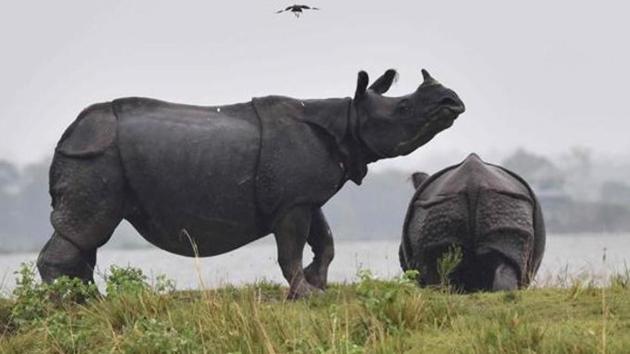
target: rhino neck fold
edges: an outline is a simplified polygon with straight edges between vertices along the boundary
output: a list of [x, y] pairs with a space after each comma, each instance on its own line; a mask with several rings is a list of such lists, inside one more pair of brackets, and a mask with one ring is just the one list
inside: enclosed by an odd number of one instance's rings
[[371, 163], [384, 158], [388, 158], [384, 154], [380, 153], [371, 147], [362, 137], [360, 113], [353, 100], [353, 103], [350, 107], [349, 120], [349, 131], [355, 143], [358, 147], [359, 152], [366, 164]]
[[[293, 122], [302, 122], [316, 128], [330, 138], [329, 145], [334, 151], [334, 158], [338, 164], [342, 165], [344, 172], [343, 180], [339, 187], [349, 179], [359, 186], [367, 173], [367, 164], [378, 160], [379, 156], [372, 151], [360, 138], [359, 129], [360, 121], [355, 107], [351, 98], [312, 99], [303, 100], [280, 96], [266, 96], [268, 97], [254, 98], [252, 101], [254, 108], [261, 122], [261, 130], [263, 135], [271, 132], [266, 125], [275, 125], [282, 121], [289, 125]], [[273, 129], [287, 129], [287, 125]], [[265, 144], [261, 141], [261, 150]]]
[[355, 184], [360, 185], [368, 170], [367, 164], [377, 161], [380, 156], [370, 149], [360, 136], [360, 125], [359, 116], [355, 106], [351, 100], [348, 105], [347, 122], [346, 131], [343, 139], [339, 145], [339, 150], [343, 158], [343, 162], [346, 172], [346, 178], [352, 180]]

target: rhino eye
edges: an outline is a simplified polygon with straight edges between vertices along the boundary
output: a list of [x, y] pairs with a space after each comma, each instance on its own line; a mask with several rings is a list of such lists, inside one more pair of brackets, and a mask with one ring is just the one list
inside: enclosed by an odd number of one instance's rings
[[398, 104], [396, 109], [398, 113], [402, 114], [406, 114], [410, 112], [411, 110], [411, 105], [409, 101], [407, 100], [403, 100]]

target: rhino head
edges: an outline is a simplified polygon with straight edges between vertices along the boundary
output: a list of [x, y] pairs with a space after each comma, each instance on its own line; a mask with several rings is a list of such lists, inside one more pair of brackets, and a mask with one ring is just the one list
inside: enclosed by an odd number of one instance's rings
[[455, 92], [445, 87], [433, 78], [426, 70], [422, 70], [424, 80], [415, 92], [401, 97], [388, 97], [383, 95], [390, 87], [397, 77], [396, 70], [388, 70], [368, 88], [369, 80], [368, 74], [363, 71], [359, 72], [356, 91], [353, 103], [356, 114], [355, 133], [357, 137], [371, 153], [370, 162], [384, 158], [399, 156], [409, 154], [432, 139], [439, 132], [451, 126], [456, 118], [465, 111], [465, 106]]

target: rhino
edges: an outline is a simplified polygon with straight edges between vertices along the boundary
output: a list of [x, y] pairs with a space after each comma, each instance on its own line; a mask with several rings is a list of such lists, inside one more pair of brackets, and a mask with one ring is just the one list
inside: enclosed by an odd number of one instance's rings
[[[288, 298], [295, 299], [326, 288], [328, 267], [334, 256], [333, 237], [321, 208], [349, 180], [359, 185], [367, 172], [367, 165], [380, 159], [409, 154], [432, 139], [439, 132], [451, 126], [465, 108], [456, 93], [442, 85], [423, 69], [423, 81], [413, 93], [400, 97], [384, 96], [397, 77], [396, 71], [390, 68], [368, 88], [369, 78], [365, 71], [359, 72], [354, 98], [303, 99], [276, 96], [255, 98], [248, 102], [218, 106], [197, 106], [172, 103], [146, 98], [131, 97], [95, 104], [83, 110], [63, 134], [56, 147], [50, 170], [49, 189], [52, 200], [51, 223], [55, 231], [38, 256], [37, 266], [43, 280], [49, 282], [64, 275], [92, 282], [98, 248], [106, 243], [121, 220], [126, 219], [149, 243], [178, 255], [204, 257], [228, 252], [272, 233], [275, 237], [279, 265], [289, 285]], [[313, 261], [304, 269], [301, 256], [307, 242], [314, 253]]]
[[448, 282], [462, 292], [483, 291], [507, 291], [528, 286], [538, 269], [544, 253], [546, 236], [542, 209], [534, 193], [525, 180], [515, 173], [503, 167], [484, 162], [479, 156], [473, 153], [459, 164], [448, 167], [430, 176], [421, 172], [413, 173], [412, 180], [415, 190], [405, 218], [399, 252], [400, 263], [403, 270], [415, 270], [419, 272], [418, 280], [421, 285], [437, 285], [442, 281], [437, 261], [447, 253], [459, 247], [462, 256], [459, 263], [448, 277]]

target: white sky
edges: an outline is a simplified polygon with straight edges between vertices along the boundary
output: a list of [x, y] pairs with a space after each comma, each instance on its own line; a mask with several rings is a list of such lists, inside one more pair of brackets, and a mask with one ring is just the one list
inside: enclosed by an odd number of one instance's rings
[[0, 158], [24, 163], [36, 161], [50, 154], [60, 135], [86, 105], [123, 96], [138, 95], [185, 103], [218, 104], [246, 101], [255, 96], [278, 94], [304, 98], [317, 98], [351, 96], [354, 91], [357, 70], [366, 69], [374, 79], [390, 66], [399, 69], [401, 76], [391, 95], [405, 94], [415, 89], [421, 80], [420, 68], [425, 67], [441, 82], [457, 91], [469, 110], [449, 129], [410, 156], [382, 163], [378, 166], [417, 169], [435, 159], [457, 161], [472, 150], [490, 156], [500, 156], [520, 146], [542, 153], [557, 154], [577, 145], [605, 154], [630, 154], [630, 105], [628, 99], [630, 76], [630, 6], [627, 1], [450, 1], [300, 0], [307, 4], [321, 7], [322, 11], [305, 13], [299, 20], [288, 13], [277, 15], [272, 12], [291, 4], [291, 0], [221, 1], [89, 1], [81, 0], [35, 1], [0, 1]]

